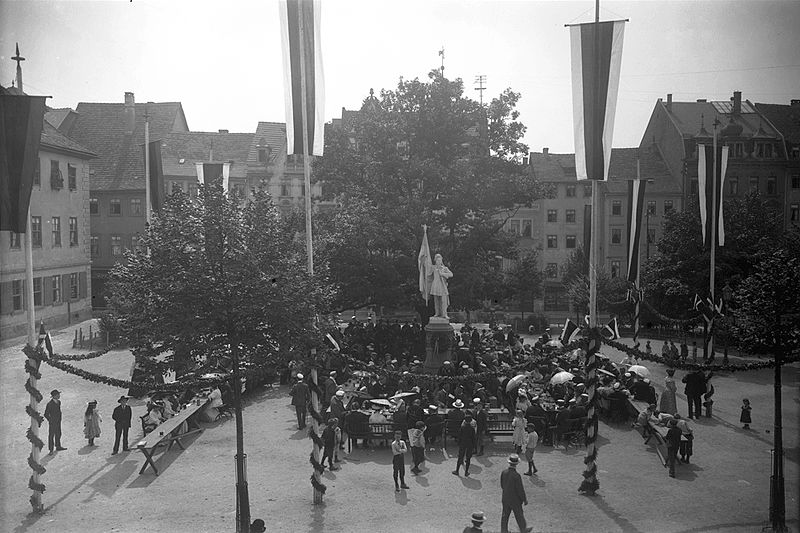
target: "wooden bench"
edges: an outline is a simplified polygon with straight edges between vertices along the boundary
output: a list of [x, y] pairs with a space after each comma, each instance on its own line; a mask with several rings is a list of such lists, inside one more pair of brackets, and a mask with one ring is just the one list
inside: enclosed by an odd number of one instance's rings
[[396, 429], [405, 432], [405, 425], [397, 425], [391, 422], [378, 424], [372, 423], [353, 422], [346, 419], [345, 426], [345, 430], [348, 440], [348, 454], [352, 449], [352, 444], [359, 439], [365, 439], [383, 442], [387, 444], [394, 440], [394, 433]]
[[[666, 435], [668, 431], [666, 427], [654, 424], [649, 420], [645, 425], [634, 424], [634, 426], [644, 439], [644, 444], [649, 444], [651, 440], [655, 440], [655, 446], [656, 452], [663, 466], [667, 467], [667, 456]], [[630, 399], [628, 403], [631, 410], [638, 414], [646, 410], [648, 406], [647, 402]], [[681, 435], [681, 439], [679, 447], [678, 455], [685, 455], [685, 450], [688, 443], [688, 439], [685, 435]]]
[[[202, 428], [193, 423], [192, 417], [206, 406], [207, 401], [196, 404], [191, 404], [171, 418], [162, 423], [136, 443], [135, 447], [145, 455], [145, 461], [138, 474], [142, 474], [149, 465], [157, 476], [158, 471], [153, 459], [158, 447], [167, 445], [168, 452], [175, 443], [183, 450], [185, 450], [181, 440], [190, 435], [201, 432]], [[188, 431], [181, 432], [184, 421], [187, 425]]]
[[[501, 436], [513, 436], [512, 420], [502, 418], [489, 418], [487, 421], [486, 435], [490, 437]], [[443, 441], [445, 448], [448, 436], [456, 440], [463, 420], [447, 420], [444, 426], [443, 437]]]

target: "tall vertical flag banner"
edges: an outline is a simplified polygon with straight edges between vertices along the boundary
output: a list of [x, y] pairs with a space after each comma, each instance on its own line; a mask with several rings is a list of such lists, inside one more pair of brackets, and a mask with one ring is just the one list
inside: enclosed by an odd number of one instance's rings
[[426, 278], [427, 276], [428, 266], [432, 262], [430, 254], [427, 232], [425, 229], [418, 257], [419, 285], [419, 290], [426, 302], [427, 303], [429, 299], [429, 291]]
[[639, 250], [642, 231], [642, 221], [644, 209], [644, 203], [646, 184], [647, 183], [639, 179], [629, 181], [628, 186], [628, 269], [627, 281], [636, 284], [638, 290], [638, 285], [640, 265], [640, 255]]
[[[287, 155], [298, 154], [323, 156], [324, 132], [324, 85], [320, 33], [320, 0], [281, 0], [279, 5], [284, 64], [284, 79], [286, 114]], [[307, 111], [308, 147], [303, 147], [303, 124], [301, 104], [302, 97], [301, 62], [304, 64]], [[300, 41], [301, 32], [303, 36], [302, 55]]]
[[[713, 168], [714, 162], [713, 145], [699, 144], [698, 149], [698, 192], [703, 240], [705, 248], [710, 248], [712, 244], [712, 216], [717, 216], [717, 226], [718, 232], [716, 242], [717, 246], [724, 246], [725, 236], [723, 217], [723, 202], [724, 180], [727, 167], [729, 146], [718, 147], [716, 156], [718, 173], [715, 184], [713, 182]], [[713, 206], [713, 189], [714, 185], [717, 192], [716, 196], [717, 204]]]
[[149, 145], [149, 186], [150, 195], [149, 202], [153, 211], [159, 211], [162, 206], [165, 193], [165, 187], [162, 158], [162, 140], [152, 141], [147, 145], [143, 145], [143, 156], [147, 160], [146, 154], [144, 152]]
[[564, 327], [560, 336], [559, 337], [559, 341], [565, 346], [573, 342], [580, 331], [578, 326], [567, 317]]
[[228, 193], [230, 170], [230, 162], [210, 163], [196, 162], [196, 170], [199, 183], [205, 185], [221, 179], [221, 184], [224, 192]]
[[45, 96], [14, 95], [2, 94], [0, 98], [0, 230], [7, 230], [17, 233], [26, 233], [30, 200], [34, 176], [36, 168], [45, 109]]
[[575, 151], [577, 180], [607, 180], [612, 146], [614, 122], [619, 82], [625, 21], [611, 21], [570, 26]]

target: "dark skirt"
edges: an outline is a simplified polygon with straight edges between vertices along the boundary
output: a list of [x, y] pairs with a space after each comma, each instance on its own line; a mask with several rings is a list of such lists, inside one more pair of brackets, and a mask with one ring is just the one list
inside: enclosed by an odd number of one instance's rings
[[747, 424], [751, 423], [751, 419], [750, 410], [746, 409], [742, 409], [740, 420], [741, 423], [747, 423]]

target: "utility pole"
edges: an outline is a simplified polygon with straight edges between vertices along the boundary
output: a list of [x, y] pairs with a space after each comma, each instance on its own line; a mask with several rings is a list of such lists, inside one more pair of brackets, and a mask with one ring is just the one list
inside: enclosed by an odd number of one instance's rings
[[474, 90], [479, 91], [480, 97], [480, 105], [483, 106], [483, 92], [487, 88], [483, 85], [486, 83], [487, 77], [486, 75], [478, 75], [475, 79], [475, 83], [479, 85]]

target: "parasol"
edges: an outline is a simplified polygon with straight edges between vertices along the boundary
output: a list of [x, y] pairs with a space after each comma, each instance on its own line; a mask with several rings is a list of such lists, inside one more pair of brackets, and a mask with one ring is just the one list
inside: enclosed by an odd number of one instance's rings
[[554, 375], [550, 380], [550, 384], [553, 385], [564, 383], [572, 380], [575, 376], [571, 373], [566, 371], [562, 371]]
[[418, 394], [415, 392], [401, 392], [389, 398], [392, 400], [396, 400], [405, 398], [413, 396], [415, 396]]
[[558, 339], [554, 339], [550, 341], [549, 341], [544, 345], [547, 346], [556, 347], [558, 348], [563, 347], [563, 344]]
[[508, 381], [506, 388], [506, 393], [517, 387], [526, 379], [526, 374], [519, 374]]
[[630, 372], [635, 373], [639, 375], [641, 377], [648, 377], [651, 375], [650, 374], [649, 370], [645, 367], [641, 365], [633, 365], [628, 368], [629, 373]]
[[374, 399], [370, 400], [371, 403], [384, 406], [387, 407], [391, 407], [391, 404], [392, 405], [390, 401], [386, 399], [378, 398], [379, 399]]

